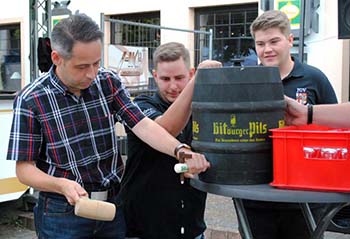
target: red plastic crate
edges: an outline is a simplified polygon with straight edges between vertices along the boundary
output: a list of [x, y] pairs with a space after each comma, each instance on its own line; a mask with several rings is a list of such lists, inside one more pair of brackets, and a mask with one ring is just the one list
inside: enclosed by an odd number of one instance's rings
[[350, 151], [350, 129], [338, 129], [315, 125], [308, 125], [306, 126], [293, 126], [276, 129], [271, 129], [272, 133], [273, 149], [273, 181], [271, 185], [281, 188], [331, 191], [350, 192], [350, 163], [349, 159]]

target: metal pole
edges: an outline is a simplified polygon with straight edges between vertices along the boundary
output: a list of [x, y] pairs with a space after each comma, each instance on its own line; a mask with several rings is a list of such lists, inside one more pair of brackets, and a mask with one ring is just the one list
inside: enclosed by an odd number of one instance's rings
[[302, 63], [304, 60], [304, 34], [305, 10], [305, 0], [301, 0], [301, 13], [299, 33], [299, 59]]
[[47, 0], [46, 3], [47, 19], [48, 17], [47, 22], [47, 38], [48, 36], [51, 40], [52, 24], [52, 7], [51, 0]]
[[300, 208], [301, 206], [302, 212], [303, 214], [310, 232], [312, 233], [316, 228], [316, 226], [317, 226], [311, 210], [308, 203], [300, 203]]
[[[105, 32], [104, 22], [105, 18], [104, 17], [104, 13], [101, 13], [100, 16], [100, 28], [103, 33]], [[101, 61], [100, 66], [104, 66], [104, 45], [105, 39], [103, 39], [101, 53]]]
[[212, 61], [212, 57], [213, 41], [213, 30], [211, 29], [209, 29], [209, 56], [208, 56], [210, 61], [211, 59]]
[[111, 22], [124, 24], [138, 26], [146, 27], [151, 28], [169, 30], [180, 31], [184, 32], [195, 33], [207, 34], [208, 35], [211, 33], [207, 31], [193, 30], [181, 29], [177, 28], [167, 27], [155, 25], [142, 23], [127, 21], [123, 20], [106, 18], [106, 20], [110, 21]]
[[[51, 37], [51, 0], [32, 0], [30, 7], [30, 65], [30, 70], [31, 68], [30, 77], [30, 81], [34, 80], [39, 76], [38, 57], [37, 49], [38, 45], [39, 33], [43, 37]], [[39, 13], [42, 13], [41, 18], [39, 21]]]
[[212, 59], [213, 44], [213, 30], [211, 29], [208, 30], [210, 31], [191, 30], [175, 28], [149, 24], [128, 21], [116, 19], [112, 19], [108, 17], [102, 17], [101, 15], [101, 28], [102, 26], [102, 22], [104, 21], [108, 21], [112, 23], [116, 23], [130, 25], [136, 26], [145, 27], [153, 29], [158, 29], [171, 30], [185, 32], [192, 33], [196, 33], [200, 34], [209, 35], [209, 44], [208, 48], [209, 48], [208, 58], [211, 59]]
[[244, 236], [245, 239], [253, 239], [252, 233], [250, 229], [248, 218], [247, 218], [242, 199], [238, 198], [232, 198], [232, 199], [234, 202], [235, 207], [238, 219], [239, 222], [243, 232]]
[[31, 6], [33, 10], [33, 17], [31, 21], [32, 28], [31, 37], [32, 41], [31, 42], [31, 53], [30, 51], [31, 59], [31, 77], [30, 81], [32, 82], [33, 81], [37, 78], [39, 73], [38, 64], [38, 57], [36, 48], [38, 44], [38, 0], [34, 0], [33, 3], [33, 5]]

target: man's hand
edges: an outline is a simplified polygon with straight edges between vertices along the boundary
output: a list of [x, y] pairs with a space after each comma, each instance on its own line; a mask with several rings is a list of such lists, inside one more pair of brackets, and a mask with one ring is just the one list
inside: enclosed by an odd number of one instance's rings
[[60, 184], [61, 194], [63, 194], [66, 198], [69, 203], [69, 204], [74, 205], [76, 204], [80, 197], [88, 197], [88, 194], [83, 187], [75, 181], [64, 178], [60, 178]]
[[191, 157], [185, 157], [185, 159], [184, 163], [186, 163], [188, 167], [188, 172], [184, 173], [184, 176], [188, 178], [193, 178], [194, 176], [194, 174], [198, 174], [205, 171], [210, 167], [210, 163], [206, 160], [204, 155], [203, 154], [195, 153], [188, 149], [183, 148], [179, 151], [187, 153], [185, 154], [187, 155], [191, 155]]
[[68, 201], [71, 205], [75, 205], [78, 199], [83, 196], [88, 196], [88, 194], [77, 182], [64, 178], [55, 177], [47, 174], [42, 171], [38, 168], [36, 166], [34, 161], [16, 161], [16, 174], [21, 183], [32, 187], [40, 191], [58, 193], [64, 195]]
[[286, 96], [285, 97], [284, 96], [286, 103], [285, 115], [285, 119], [286, 125], [303, 125], [307, 124], [307, 108], [306, 106], [299, 103], [293, 99]]
[[200, 68], [217, 68], [222, 67], [222, 63], [218, 61], [214, 60], [205, 60], [203, 61], [199, 64], [197, 68], [199, 69]]

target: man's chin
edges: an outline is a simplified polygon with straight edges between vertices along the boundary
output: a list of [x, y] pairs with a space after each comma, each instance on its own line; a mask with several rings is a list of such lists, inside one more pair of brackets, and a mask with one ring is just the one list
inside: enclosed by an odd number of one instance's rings
[[167, 97], [166, 100], [167, 101], [170, 103], [172, 103], [177, 99], [175, 98]]
[[89, 88], [92, 84], [92, 82], [88, 83], [81, 85], [81, 90], [84, 90]]
[[266, 61], [262, 63], [264, 64], [262, 65], [272, 67], [277, 67], [278, 65], [278, 63], [273, 61]]

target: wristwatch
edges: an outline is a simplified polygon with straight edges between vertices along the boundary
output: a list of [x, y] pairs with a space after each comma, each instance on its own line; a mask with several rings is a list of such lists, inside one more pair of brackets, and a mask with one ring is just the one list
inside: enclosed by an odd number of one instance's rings
[[177, 155], [180, 149], [185, 148], [191, 150], [191, 147], [188, 145], [184, 143], [181, 143], [175, 147], [174, 152], [175, 157], [177, 158]]

